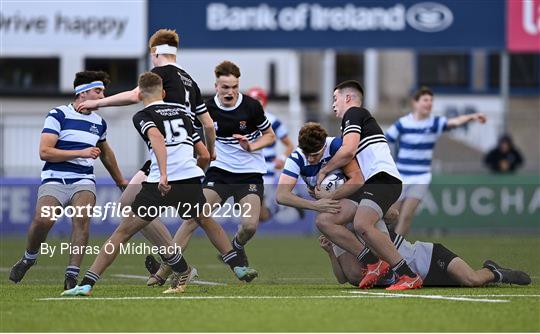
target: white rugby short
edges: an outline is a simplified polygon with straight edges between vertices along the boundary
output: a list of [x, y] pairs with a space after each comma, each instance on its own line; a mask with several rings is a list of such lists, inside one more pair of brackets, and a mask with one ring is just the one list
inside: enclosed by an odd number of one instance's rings
[[428, 191], [432, 176], [431, 173], [423, 173], [425, 174], [413, 175], [402, 175], [403, 183], [403, 189], [399, 200], [403, 200], [406, 198], [416, 198], [414, 199], [422, 200]]
[[81, 191], [91, 191], [96, 197], [96, 187], [94, 182], [89, 181], [82, 184], [78, 183], [70, 184], [53, 183], [53, 182], [43, 184], [39, 187], [38, 192], [38, 199], [45, 196], [51, 196], [57, 199], [60, 204], [64, 207], [70, 203], [73, 196], [77, 193]]

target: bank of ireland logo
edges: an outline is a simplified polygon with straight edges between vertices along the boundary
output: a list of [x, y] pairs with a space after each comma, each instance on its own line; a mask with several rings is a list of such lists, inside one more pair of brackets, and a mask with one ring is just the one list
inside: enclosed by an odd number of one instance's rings
[[407, 10], [406, 18], [409, 25], [415, 29], [424, 32], [438, 32], [447, 29], [453, 22], [453, 13], [449, 8], [441, 4], [433, 2], [423, 2], [414, 5]]

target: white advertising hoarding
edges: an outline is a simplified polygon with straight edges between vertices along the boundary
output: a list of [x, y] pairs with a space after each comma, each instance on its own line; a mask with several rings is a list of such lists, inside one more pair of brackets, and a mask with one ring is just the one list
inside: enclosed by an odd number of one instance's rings
[[0, 55], [5, 56], [58, 56], [68, 53], [90, 56], [94, 55], [105, 56], [139, 57], [146, 53], [147, 29], [147, 5], [145, 0], [129, 1], [20, 1], [2, 0], [0, 8]]

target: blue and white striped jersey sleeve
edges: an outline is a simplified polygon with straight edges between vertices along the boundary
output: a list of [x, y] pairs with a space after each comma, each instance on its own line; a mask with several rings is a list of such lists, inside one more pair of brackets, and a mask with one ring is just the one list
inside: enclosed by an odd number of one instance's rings
[[286, 128], [280, 120], [276, 118], [272, 124], [272, 128], [277, 137], [277, 138], [282, 139], [288, 136], [288, 132]]
[[331, 157], [333, 157], [341, 147], [342, 145], [342, 138], [336, 137], [331, 141], [329, 150], [330, 156]]
[[396, 142], [398, 138], [400, 133], [398, 128], [398, 124], [399, 120], [398, 120], [388, 128], [385, 134], [386, 138], [389, 143], [394, 143]]
[[107, 129], [107, 124], [105, 120], [103, 119], [102, 118], [103, 131], [98, 142], [101, 142], [106, 141]]
[[452, 128], [448, 127], [448, 118], [444, 116], [438, 116], [438, 126], [437, 133], [440, 134], [446, 131], [452, 130], [450, 129]]
[[43, 133], [48, 133], [55, 134], [59, 136], [65, 119], [65, 114], [59, 109], [52, 109], [48, 114], [45, 120], [44, 125], [42, 132]]
[[289, 176], [297, 179], [300, 175], [301, 167], [301, 159], [302, 159], [297, 152], [294, 152], [286, 159], [285, 164], [282, 173]]

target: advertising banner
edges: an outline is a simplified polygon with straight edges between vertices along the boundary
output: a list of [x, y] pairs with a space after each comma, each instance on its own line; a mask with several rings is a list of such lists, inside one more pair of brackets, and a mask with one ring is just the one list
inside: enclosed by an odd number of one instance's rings
[[418, 209], [417, 214], [413, 221], [413, 228], [474, 229], [482, 229], [488, 232], [493, 229], [501, 229], [507, 231], [516, 231], [523, 230], [540, 232], [540, 175], [487, 175], [434, 175], [429, 191]]
[[146, 52], [146, 39], [147, 5], [146, 1], [110, 1], [93, 3], [86, 1], [73, 2], [57, 1], [3, 1], [0, 10], [0, 19], [1, 51], [3, 56], [47, 56], [58, 55], [66, 53], [95, 54], [102, 56], [111, 55], [131, 56], [138, 57]]
[[505, 13], [505, 0], [475, 1], [457, 1], [443, 0], [422, 2], [406, 0], [326, 1], [211, 1], [149, 1], [149, 34], [158, 29], [165, 27], [176, 29], [180, 36], [181, 46], [189, 48], [367, 48], [459, 48], [482, 47], [501, 49], [505, 47], [504, 31]]
[[508, 43], [507, 48], [512, 52], [540, 52], [540, 0], [508, 0], [507, 3], [507, 39]]

